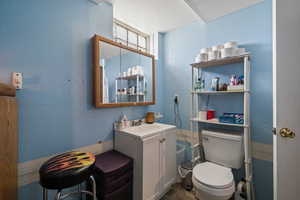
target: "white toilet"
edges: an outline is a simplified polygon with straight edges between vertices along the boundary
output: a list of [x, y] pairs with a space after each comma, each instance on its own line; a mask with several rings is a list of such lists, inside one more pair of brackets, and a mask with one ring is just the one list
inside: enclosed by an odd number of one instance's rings
[[235, 191], [235, 184], [231, 168], [239, 169], [242, 165], [244, 156], [243, 143], [243, 138], [242, 134], [225, 133], [203, 130], [202, 135], [203, 144], [205, 155], [206, 162], [198, 164], [193, 168], [193, 177], [192, 179], [196, 193], [196, 197], [200, 200], [226, 200], [230, 199], [233, 195]]

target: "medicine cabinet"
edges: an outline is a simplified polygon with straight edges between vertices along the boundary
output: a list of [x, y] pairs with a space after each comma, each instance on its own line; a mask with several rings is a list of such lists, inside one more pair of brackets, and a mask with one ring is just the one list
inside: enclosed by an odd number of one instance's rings
[[93, 75], [94, 105], [98, 108], [103, 108], [127, 106], [136, 106], [151, 105], [155, 104], [155, 60], [154, 56], [138, 49], [133, 48], [103, 37], [96, 34], [93, 38]]

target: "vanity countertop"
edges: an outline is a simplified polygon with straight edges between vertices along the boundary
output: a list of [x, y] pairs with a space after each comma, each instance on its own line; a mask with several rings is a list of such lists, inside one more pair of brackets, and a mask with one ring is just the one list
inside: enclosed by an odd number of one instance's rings
[[129, 134], [135, 137], [142, 139], [155, 135], [156, 133], [172, 129], [176, 129], [176, 126], [172, 125], [159, 123], [147, 124], [146, 123], [139, 126], [135, 126], [127, 128], [117, 131], [118, 133], [116, 134], [120, 134], [124, 133]]

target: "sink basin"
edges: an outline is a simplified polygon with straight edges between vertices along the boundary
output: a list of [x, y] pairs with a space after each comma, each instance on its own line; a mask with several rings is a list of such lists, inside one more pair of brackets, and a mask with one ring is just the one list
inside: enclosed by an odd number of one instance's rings
[[167, 129], [176, 128], [175, 126], [166, 124], [156, 123], [152, 123], [154, 124], [143, 124], [139, 126], [130, 127], [125, 129], [121, 130], [121, 132], [124, 132], [135, 136], [141, 138], [143, 138], [151, 136], [159, 132], [167, 130]]
[[162, 128], [163, 127], [156, 123], [153, 124], [143, 124], [139, 126], [131, 127], [133, 130], [142, 131], [151, 131], [155, 130], [159, 129], [158, 130]]

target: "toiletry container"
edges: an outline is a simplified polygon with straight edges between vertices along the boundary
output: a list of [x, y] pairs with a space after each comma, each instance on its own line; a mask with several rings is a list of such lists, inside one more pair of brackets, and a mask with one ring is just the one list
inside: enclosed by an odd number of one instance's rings
[[213, 110], [208, 110], [207, 113], [207, 120], [211, 120], [215, 118], [215, 111]]
[[200, 120], [207, 120], [207, 111], [199, 111], [198, 116]]
[[146, 114], [145, 121], [145, 122], [151, 124], [155, 122], [155, 113], [153, 112], [149, 112]]
[[212, 83], [211, 87], [212, 91], [218, 91], [219, 89], [219, 82], [220, 78], [218, 77], [212, 79]]

